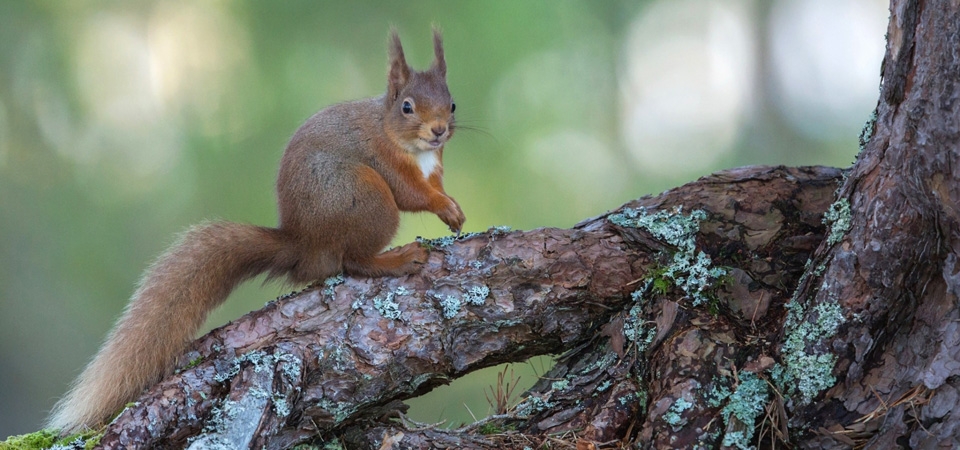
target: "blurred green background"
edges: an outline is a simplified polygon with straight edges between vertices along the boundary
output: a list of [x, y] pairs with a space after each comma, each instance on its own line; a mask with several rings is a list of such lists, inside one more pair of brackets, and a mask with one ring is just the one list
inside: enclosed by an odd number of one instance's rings
[[[397, 25], [411, 64], [422, 69], [431, 62], [430, 24], [444, 28], [450, 87], [456, 101], [458, 122], [478, 130], [460, 130], [445, 153], [446, 187], [467, 213], [466, 231], [480, 231], [497, 224], [519, 229], [568, 226], [645, 194], [656, 193], [721, 168], [752, 164], [848, 166], [856, 154], [858, 132], [875, 105], [887, 16], [886, 4], [879, 0], [749, 0], [395, 2], [61, 1], [0, 0], [0, 437], [36, 430], [51, 406], [91, 356], [125, 304], [144, 268], [186, 227], [209, 217], [267, 225], [276, 223], [273, 180], [286, 139], [316, 110], [336, 102], [381, 94], [385, 88], [387, 29]], [[489, 371], [414, 403], [416, 419], [462, 421], [490, 412], [482, 390], [496, 380]], [[245, 284], [209, 322], [211, 328], [256, 308], [282, 292], [278, 286]], [[447, 234], [438, 219], [424, 214], [406, 216], [396, 243]], [[517, 363], [525, 385], [534, 382], [534, 370]]]

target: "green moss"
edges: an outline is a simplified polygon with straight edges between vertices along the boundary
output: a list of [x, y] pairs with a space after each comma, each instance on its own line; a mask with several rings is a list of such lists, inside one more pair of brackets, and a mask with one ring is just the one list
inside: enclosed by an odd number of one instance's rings
[[35, 450], [48, 449], [54, 447], [67, 447], [77, 449], [81, 448], [87, 450], [91, 449], [98, 445], [103, 435], [103, 430], [90, 430], [83, 432], [69, 435], [63, 438], [59, 438], [59, 434], [54, 430], [41, 430], [36, 432], [17, 436], [12, 436], [0, 443], [0, 450]]
[[41, 430], [36, 432], [27, 434], [12, 436], [8, 437], [5, 441], [0, 442], [0, 450], [21, 450], [46, 449], [54, 445], [59, 435], [54, 430]]
[[203, 360], [203, 356], [201, 355], [200, 355], [190, 361], [187, 365], [183, 367], [182, 371], [185, 371], [193, 368], [199, 365]]
[[89, 438], [84, 445], [84, 450], [91, 450], [98, 446], [103, 435], [104, 434], [100, 433], [96, 435]]
[[499, 425], [493, 422], [487, 422], [480, 426], [477, 430], [480, 434], [485, 435], [490, 435], [497, 434], [501, 433], [505, 431], [505, 429]]

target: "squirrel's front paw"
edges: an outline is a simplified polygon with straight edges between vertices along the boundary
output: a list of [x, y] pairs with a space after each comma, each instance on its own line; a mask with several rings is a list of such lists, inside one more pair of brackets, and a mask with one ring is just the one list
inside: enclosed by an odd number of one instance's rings
[[465, 216], [460, 207], [454, 200], [448, 197], [449, 201], [442, 210], [437, 212], [438, 217], [446, 224], [452, 232], [459, 234], [465, 221]]

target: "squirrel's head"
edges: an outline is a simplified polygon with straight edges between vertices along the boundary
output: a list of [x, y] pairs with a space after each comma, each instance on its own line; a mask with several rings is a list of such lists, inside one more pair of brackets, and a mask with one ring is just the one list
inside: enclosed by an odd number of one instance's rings
[[439, 30], [434, 27], [433, 34], [435, 59], [430, 68], [422, 72], [413, 70], [406, 62], [400, 40], [396, 30], [390, 30], [388, 86], [385, 102], [384, 126], [389, 137], [408, 151], [415, 153], [440, 149], [454, 133], [454, 113], [455, 107], [446, 82], [446, 68], [442, 40]]

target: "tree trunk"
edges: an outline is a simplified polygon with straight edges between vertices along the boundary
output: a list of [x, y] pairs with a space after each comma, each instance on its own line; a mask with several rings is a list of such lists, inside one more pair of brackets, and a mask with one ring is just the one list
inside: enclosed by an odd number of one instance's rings
[[[832, 168], [749, 167], [721, 172], [654, 197], [645, 197], [567, 230], [546, 229], [518, 232], [496, 229], [463, 238], [425, 242], [434, 249], [422, 273], [398, 279], [334, 279], [280, 299], [198, 340], [177, 372], [149, 390], [106, 429], [98, 448], [289, 448], [302, 443], [340, 442], [348, 448], [597, 448], [633, 445], [642, 448], [735, 448], [789, 446], [808, 448], [958, 447], [960, 431], [960, 302], [960, 100], [960, 5], [955, 1], [892, 0], [881, 95], [874, 118], [864, 131], [862, 153], [848, 174]], [[453, 431], [399, 421], [400, 401], [479, 368], [544, 354], [561, 354], [556, 366], [525, 394], [521, 404], [491, 419]]]
[[826, 268], [820, 276], [812, 272], [797, 289], [796, 304], [798, 324], [819, 321], [818, 305], [838, 305], [843, 323], [832, 333], [806, 338], [797, 349], [831, 359], [831, 370], [821, 387], [829, 390], [812, 401], [793, 401], [789, 423], [800, 437], [815, 429], [823, 437], [804, 441], [806, 447], [861, 445], [871, 448], [960, 447], [960, 411], [957, 407], [960, 384], [960, 338], [958, 300], [960, 293], [960, 183], [960, 5], [955, 1], [892, 1], [887, 48], [882, 70], [883, 83], [874, 122], [865, 132], [863, 149], [838, 197], [850, 207], [849, 234], [827, 241], [818, 249], [813, 266]]

